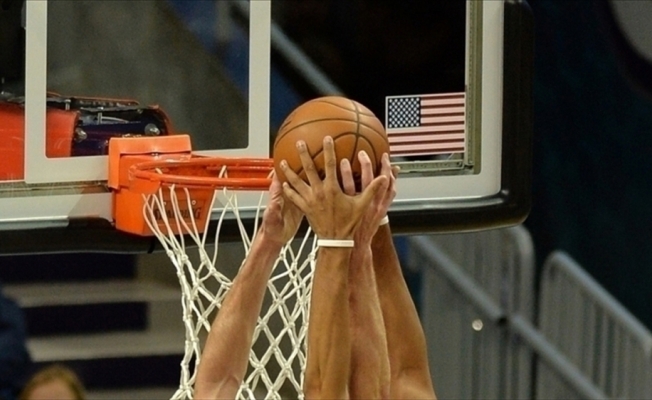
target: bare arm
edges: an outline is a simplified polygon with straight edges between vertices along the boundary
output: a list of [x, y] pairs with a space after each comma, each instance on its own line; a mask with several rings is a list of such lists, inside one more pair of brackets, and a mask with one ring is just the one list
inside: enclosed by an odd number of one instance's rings
[[307, 399], [347, 399], [347, 387], [350, 369], [350, 358], [351, 340], [349, 328], [348, 285], [348, 274], [351, 249], [343, 248], [323, 248], [319, 250], [313, 281], [309, 321], [307, 365], [305, 375], [304, 393]]
[[266, 289], [273, 267], [283, 245], [294, 236], [303, 215], [290, 203], [285, 204], [281, 194], [281, 185], [275, 178], [270, 189], [270, 200], [263, 217], [261, 228], [257, 233], [250, 250], [221, 307], [213, 323], [206, 341], [198, 369], [194, 397], [200, 399], [234, 399], [246, 373], [252, 342], [252, 338], [260, 312]]
[[[389, 398], [390, 390], [390, 369], [386, 336], [372, 261], [371, 242], [381, 218], [386, 215], [387, 209], [393, 198], [394, 188], [388, 156], [384, 156], [381, 174], [387, 176], [390, 183], [385, 191], [376, 196], [366, 211], [361, 224], [355, 234], [355, 247], [352, 253], [349, 275], [350, 294], [349, 298], [351, 338], [351, 372], [349, 384], [349, 391], [351, 398], [363, 399], [382, 398]], [[361, 152], [358, 157], [362, 170], [362, 189], [366, 188], [373, 178], [373, 167], [367, 153]], [[343, 160], [340, 167], [344, 189], [347, 194], [355, 194], [355, 185], [348, 160]]]
[[436, 397], [432, 383], [428, 362], [425, 336], [415, 307], [401, 271], [399, 260], [395, 249], [389, 225], [385, 225], [380, 227], [372, 242], [373, 260], [377, 285], [387, 337], [391, 374], [391, 398], [400, 399], [435, 399]]
[[349, 384], [349, 391], [352, 399], [372, 399], [389, 398], [390, 388], [390, 368], [387, 347], [387, 340], [373, 271], [371, 250], [368, 245], [360, 247], [356, 246], [351, 257], [351, 264], [349, 273], [350, 285], [349, 305], [350, 311], [351, 347], [351, 370]]
[[201, 399], [234, 399], [246, 372], [253, 333], [262, 304], [267, 283], [275, 260], [278, 256], [280, 248], [276, 243], [271, 243], [261, 235], [254, 240], [251, 250], [226, 297], [213, 323], [202, 354], [195, 386], [195, 397]]
[[[430, 375], [424, 334], [417, 313], [400, 268], [389, 225], [378, 227], [379, 222], [386, 214], [396, 194], [396, 177], [399, 169], [391, 166], [387, 155], [383, 155], [381, 174], [387, 176], [389, 184], [383, 196], [376, 197], [365, 215], [360, 228], [356, 233], [356, 248], [352, 257], [352, 271], [357, 263], [354, 259], [367, 248], [372, 252], [375, 285], [374, 292], [378, 298], [375, 303], [366, 305], [369, 308], [375, 306], [378, 310], [369, 311], [368, 318], [373, 318], [375, 312], [380, 312], [386, 348], [382, 356], [388, 356], [391, 375], [389, 386], [389, 397], [395, 399], [431, 399], [435, 398]], [[366, 368], [369, 368], [369, 360], [373, 360], [371, 342], [363, 337], [374, 337], [376, 328], [373, 321], [355, 318], [354, 331], [365, 332], [359, 341], [353, 336], [353, 355], [359, 354], [362, 360], [366, 360]], [[372, 168], [368, 157], [360, 156], [359, 160], [362, 167], [362, 188], [371, 180]], [[355, 188], [349, 172], [350, 166], [343, 162], [341, 169], [346, 193], [351, 193]], [[356, 385], [352, 385], [351, 394], [356, 386], [369, 390], [369, 380], [358, 379]], [[358, 290], [369, 291], [360, 284], [351, 283], [352, 294]], [[354, 360], [352, 378], [356, 378], [356, 364]], [[366, 390], [364, 397], [368, 398], [370, 392]], [[361, 254], [365, 261], [370, 263], [365, 256]]]
[[[351, 252], [351, 248], [319, 248], [313, 284], [308, 336], [308, 353], [304, 389], [307, 398], [338, 399], [347, 398], [351, 356], [351, 340], [349, 308], [349, 273]], [[282, 161], [281, 166], [290, 184], [284, 186], [285, 195], [296, 204], [304, 213], [316, 235], [319, 239], [352, 240], [365, 210], [379, 191], [387, 187], [387, 180], [384, 176], [373, 180], [362, 194], [353, 196], [347, 195], [342, 191], [337, 180], [336, 162], [332, 138], [328, 137], [324, 139], [325, 179], [321, 181], [303, 141], [296, 144], [310, 185], [300, 180]]]

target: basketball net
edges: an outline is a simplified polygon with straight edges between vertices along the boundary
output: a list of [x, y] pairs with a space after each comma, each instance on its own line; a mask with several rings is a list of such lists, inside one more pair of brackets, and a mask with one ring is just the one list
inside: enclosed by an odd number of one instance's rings
[[[172, 185], [164, 185], [153, 194], [143, 196], [145, 201], [143, 211], [147, 224], [158, 239], [176, 269], [182, 293], [183, 323], [185, 327], [185, 347], [181, 367], [180, 386], [171, 399], [192, 399], [197, 370], [202, 355], [202, 344], [211, 328], [211, 324], [232, 284], [232, 279], [225, 275], [223, 266], [219, 265], [219, 238], [223, 223], [228, 218], [234, 218], [237, 223], [245, 254], [249, 253], [253, 238], [246, 230], [238, 203], [238, 195], [252, 195], [251, 191], [245, 192], [223, 189], [216, 189], [211, 211], [216, 201], [220, 206], [216, 232], [208, 234], [208, 223], [212, 218], [206, 219], [205, 226], [198, 227], [192, 211], [194, 203], [188, 188]], [[306, 360], [306, 344], [309, 304], [316, 245], [309, 230], [302, 238], [298, 238], [284, 246], [276, 262], [268, 284], [266, 298], [254, 332], [248, 370], [237, 396], [238, 399], [253, 399], [262, 397], [271, 399], [290, 398], [304, 399], [302, 389]], [[258, 207], [252, 212], [256, 215], [253, 233], [257, 231], [266, 192], [260, 192]], [[184, 235], [174, 235], [174, 229]], [[165, 202], [171, 202], [171, 208]]]

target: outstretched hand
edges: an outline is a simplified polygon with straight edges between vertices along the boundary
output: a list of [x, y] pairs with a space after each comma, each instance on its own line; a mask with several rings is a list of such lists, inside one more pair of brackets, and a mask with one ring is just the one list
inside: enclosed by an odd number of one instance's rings
[[294, 237], [303, 218], [303, 213], [292, 202], [287, 200], [284, 196], [282, 186], [275, 173], [272, 177], [272, 182], [269, 189], [269, 200], [263, 216], [263, 223], [261, 228], [270, 239], [279, 243], [284, 244]]
[[304, 212], [314, 232], [319, 238], [328, 239], [352, 239], [354, 233], [358, 227], [370, 204], [379, 192], [385, 192], [389, 183], [387, 176], [383, 175], [369, 181], [362, 193], [349, 195], [343, 192], [337, 179], [337, 163], [334, 148], [333, 138], [326, 136], [323, 142], [325, 177], [321, 180], [304, 141], [297, 142], [297, 147], [302, 164], [309, 183], [304, 182], [288, 166], [284, 159], [281, 163], [281, 167], [287, 178], [287, 182], [283, 186], [284, 193], [296, 206]]
[[[386, 187], [384, 191], [380, 190], [377, 192], [363, 217], [360, 228], [356, 233], [355, 238], [356, 243], [370, 243], [378, 228], [379, 224], [383, 217], [387, 215], [388, 209], [396, 195], [396, 177], [400, 168], [391, 165], [388, 154], [384, 153], [381, 160], [381, 167], [380, 176], [386, 177], [389, 183]], [[357, 155], [361, 166], [361, 183], [362, 190], [368, 187], [374, 178], [374, 168], [367, 153], [362, 151]], [[354, 195], [356, 191], [351, 165], [347, 159], [343, 159], [340, 164], [340, 169], [342, 177], [342, 184], [344, 188], [344, 192], [349, 195]]]

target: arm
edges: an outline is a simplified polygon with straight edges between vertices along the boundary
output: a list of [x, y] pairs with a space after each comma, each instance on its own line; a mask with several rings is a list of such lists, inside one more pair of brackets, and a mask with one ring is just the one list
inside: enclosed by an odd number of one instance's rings
[[[350, 293], [349, 298], [351, 338], [351, 370], [349, 388], [351, 398], [367, 399], [376, 398], [389, 398], [390, 390], [390, 368], [387, 347], [387, 341], [372, 262], [371, 242], [379, 224], [393, 198], [394, 187], [389, 160], [385, 154], [380, 174], [387, 176], [390, 183], [385, 191], [376, 196], [365, 213], [361, 224], [355, 234], [355, 247], [351, 256], [349, 276]], [[349, 160], [343, 160], [340, 167], [344, 189], [347, 194], [355, 195], [355, 186]], [[362, 189], [366, 188], [373, 178], [373, 167], [367, 154], [361, 151], [358, 156], [362, 172]]]
[[307, 364], [305, 375], [304, 393], [307, 399], [347, 399], [347, 386], [350, 369], [350, 359], [351, 337], [349, 329], [348, 284], [348, 274], [351, 249], [347, 248], [321, 248], [318, 253], [313, 280], [309, 320]]
[[284, 202], [280, 183], [274, 177], [270, 190], [270, 200], [264, 213], [261, 228], [256, 234], [250, 250], [221, 307], [213, 323], [206, 341], [198, 369], [194, 397], [200, 399], [233, 399], [237, 394], [247, 369], [253, 334], [262, 305], [267, 286], [273, 267], [283, 245], [293, 237], [303, 216], [290, 202]]
[[[368, 248], [372, 255], [375, 283], [376, 305], [382, 314], [381, 321], [384, 325], [385, 341], [391, 374], [389, 386], [389, 397], [399, 399], [434, 399], [435, 395], [430, 375], [424, 334], [414, 305], [403, 277], [388, 224], [378, 228], [380, 221], [386, 214], [396, 194], [396, 177], [399, 169], [391, 166], [387, 155], [383, 155], [381, 173], [389, 179], [389, 185], [383, 195], [376, 198], [365, 215], [361, 227], [356, 233], [356, 246], [352, 260], [352, 265], [358, 265], [354, 258]], [[372, 169], [369, 159], [363, 155], [359, 159], [362, 169], [362, 188], [366, 186], [371, 179]], [[350, 175], [350, 165], [343, 163], [341, 169], [346, 193], [350, 193], [356, 190]], [[374, 328], [371, 323], [363, 324], [361, 319], [356, 319], [358, 325], [362, 325], [357, 330], [364, 333], [363, 338], [372, 336]], [[369, 339], [357, 340], [353, 337], [353, 354], [356, 355], [356, 347], [369, 346]], [[351, 283], [352, 293], [359, 289], [365, 290], [364, 285]], [[360, 380], [358, 385], [363, 385], [368, 382]], [[360, 254], [366, 262], [370, 262], [367, 257]], [[356, 376], [354, 364], [352, 377]], [[370, 247], [362, 247], [363, 242]], [[375, 350], [369, 347], [369, 352]], [[368, 359], [368, 354], [362, 354]]]
[[349, 297], [351, 344], [351, 370], [349, 384], [350, 397], [359, 399], [389, 398], [390, 388], [390, 368], [387, 347], [387, 340], [373, 271], [371, 250], [368, 244], [364, 245], [358, 245], [356, 240], [356, 246], [351, 256], [351, 265], [349, 273], [349, 279], [350, 293]]
[[404, 279], [402, 273], [389, 226], [388, 224], [379, 228], [372, 242], [373, 260], [377, 285], [387, 337], [391, 374], [391, 390], [390, 397], [398, 399], [435, 399], [436, 397], [432, 383], [428, 362], [425, 336], [415, 307]]
[[[349, 308], [349, 266], [352, 248], [319, 248], [313, 281], [308, 337], [308, 353], [304, 387], [306, 398], [320, 398], [339, 399], [347, 397], [351, 358], [351, 340]], [[321, 239], [352, 240], [364, 213], [376, 194], [387, 186], [387, 178], [381, 177], [373, 180], [362, 194], [354, 196], [346, 195], [341, 189], [337, 179], [336, 162], [332, 138], [325, 137], [323, 147], [324, 151], [325, 179], [321, 181], [304, 143], [300, 141], [297, 145], [299, 153], [309, 184], [304, 182], [288, 168], [285, 161], [280, 163], [289, 183], [284, 186], [285, 195], [303, 211], [317, 237]]]

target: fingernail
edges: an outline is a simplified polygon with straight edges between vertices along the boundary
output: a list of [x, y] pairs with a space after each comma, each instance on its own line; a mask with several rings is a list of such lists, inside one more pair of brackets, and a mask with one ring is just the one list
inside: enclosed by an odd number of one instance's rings
[[301, 140], [299, 141], [297, 141], [296, 146], [298, 149], [302, 149], [305, 148], [305, 142]]
[[387, 153], [383, 153], [383, 156], [382, 157], [384, 161], [389, 161], [389, 155]]
[[280, 164], [281, 168], [286, 169], [288, 165], [287, 166], [287, 162], [286, 160], [282, 160]]
[[326, 136], [324, 139], [325, 143], [332, 143], [333, 141], [332, 137], [330, 136]]

